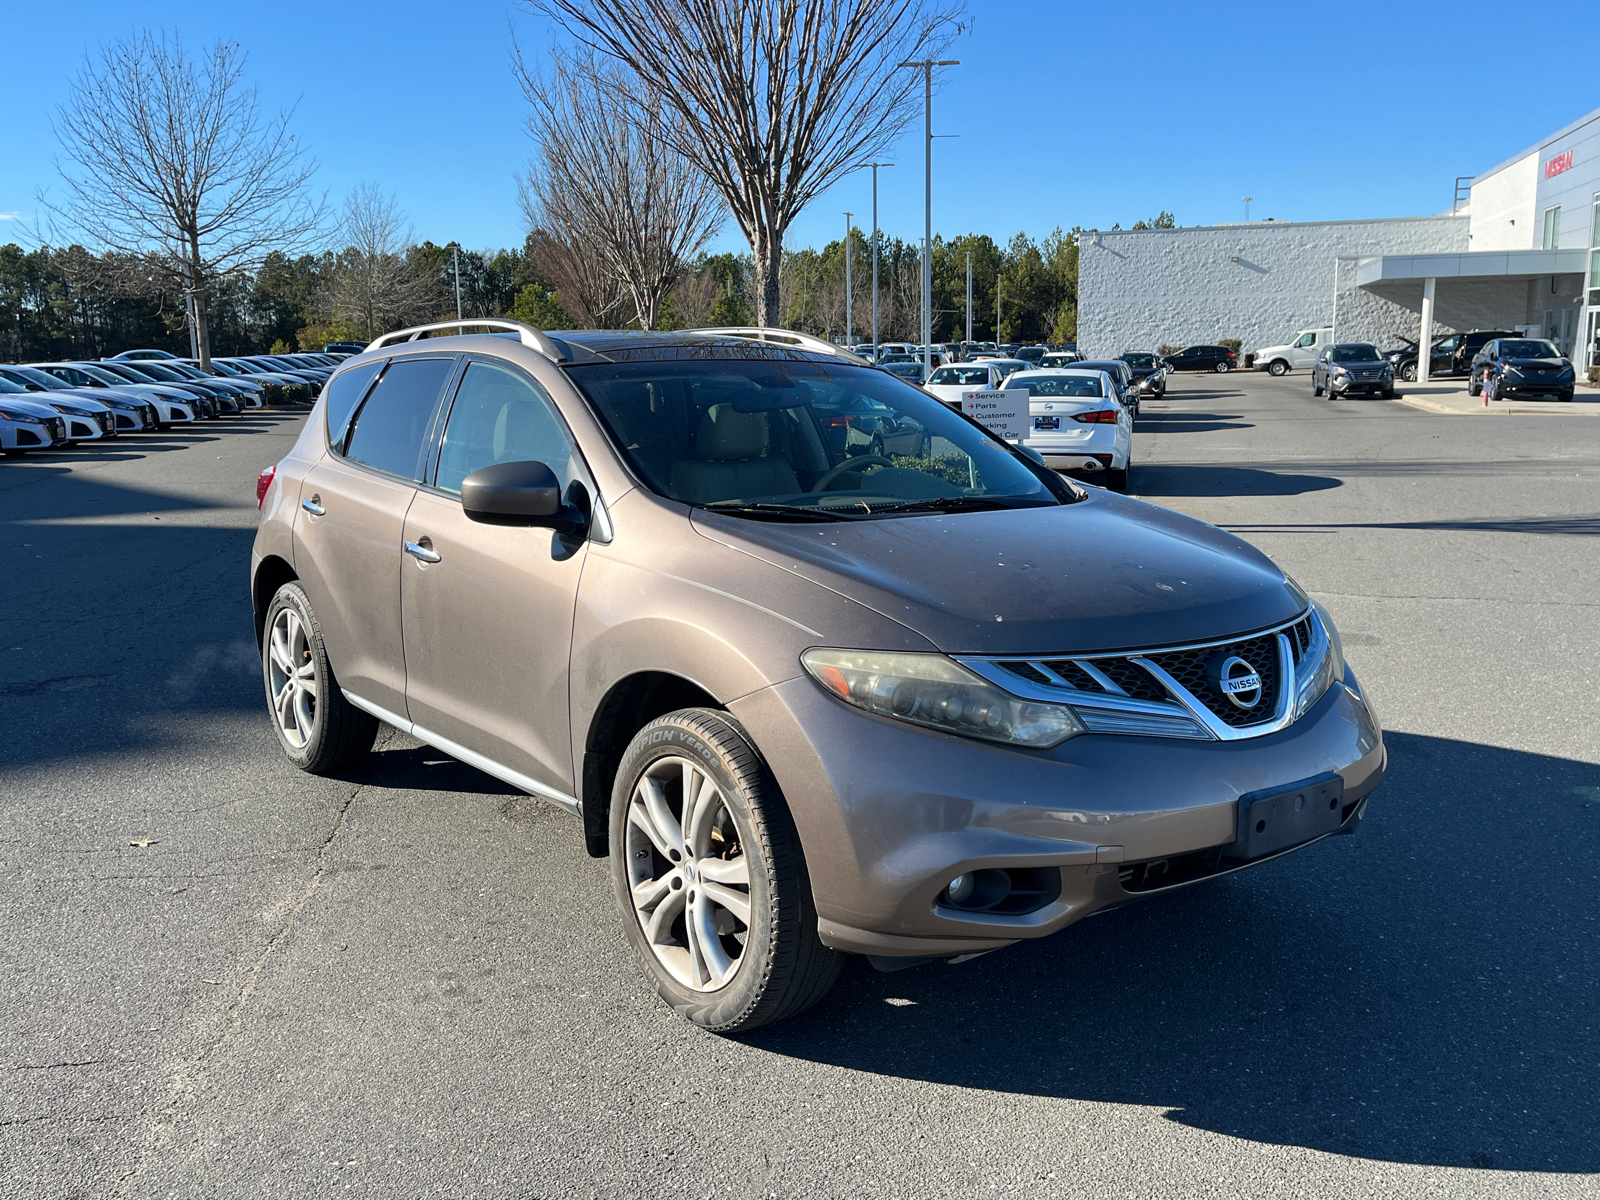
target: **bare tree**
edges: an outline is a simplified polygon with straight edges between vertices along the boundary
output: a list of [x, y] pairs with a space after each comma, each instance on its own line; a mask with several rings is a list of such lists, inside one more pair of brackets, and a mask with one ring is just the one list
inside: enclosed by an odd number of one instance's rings
[[753, 251], [758, 320], [764, 325], [780, 320], [783, 238], [794, 219], [817, 194], [884, 151], [913, 116], [920, 77], [895, 65], [909, 59], [935, 57], [961, 29], [962, 0], [527, 0], [577, 42], [625, 66], [650, 111], [662, 113], [662, 135], [718, 188]]
[[294, 250], [309, 242], [321, 228], [323, 207], [306, 189], [315, 165], [289, 132], [290, 111], [270, 118], [261, 112], [257, 90], [242, 81], [247, 54], [235, 43], [218, 42], [200, 59], [189, 58], [179, 39], [145, 33], [104, 46], [95, 60], [87, 56], [71, 86], [72, 98], [59, 112], [55, 130], [68, 162], [58, 164], [69, 193], [60, 207], [40, 200], [55, 216], [105, 249], [152, 260], [186, 297], [197, 355], [208, 365], [210, 352], [204, 300], [209, 285], [221, 276], [249, 271], [272, 249]]
[[548, 73], [532, 72], [518, 55], [516, 71], [531, 109], [527, 127], [538, 148], [523, 185], [525, 206], [536, 226], [559, 234], [566, 243], [587, 246], [629, 298], [641, 329], [655, 329], [662, 301], [725, 218], [719, 194], [709, 181], [661, 136], [659, 114], [638, 111], [621, 71], [613, 62], [554, 51]]
[[575, 322], [575, 327], [596, 329], [617, 327], [621, 322], [616, 314], [627, 302], [627, 295], [597, 256], [584, 245], [535, 224], [535, 214], [529, 211], [524, 191], [524, 211], [530, 222], [528, 245], [536, 266], [536, 274], [555, 290], [559, 304]]
[[411, 230], [392, 196], [387, 196], [374, 184], [361, 184], [347, 196], [341, 229], [348, 246], [337, 256], [333, 287], [333, 315], [359, 325], [368, 339], [401, 326], [431, 310], [437, 299], [435, 281], [417, 272], [405, 253], [411, 241]]

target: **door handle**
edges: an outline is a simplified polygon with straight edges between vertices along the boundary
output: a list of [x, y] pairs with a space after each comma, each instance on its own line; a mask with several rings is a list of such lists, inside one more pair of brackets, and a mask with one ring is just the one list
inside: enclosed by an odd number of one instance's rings
[[308, 499], [302, 499], [301, 506], [305, 511], [314, 516], [320, 516], [325, 515], [325, 509], [320, 502], [320, 495], [315, 495]]
[[430, 540], [425, 537], [419, 542], [405, 541], [404, 546], [405, 552], [425, 563], [437, 563], [441, 561], [441, 556], [432, 549]]

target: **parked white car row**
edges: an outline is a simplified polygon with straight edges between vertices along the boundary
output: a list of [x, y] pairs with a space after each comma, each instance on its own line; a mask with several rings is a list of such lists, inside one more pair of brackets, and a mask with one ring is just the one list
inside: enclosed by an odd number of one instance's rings
[[245, 412], [278, 401], [313, 401], [343, 355], [318, 354], [230, 357], [211, 360], [210, 370], [160, 350], [134, 350], [107, 360], [0, 364], [0, 452], [11, 458], [36, 450], [100, 440]]

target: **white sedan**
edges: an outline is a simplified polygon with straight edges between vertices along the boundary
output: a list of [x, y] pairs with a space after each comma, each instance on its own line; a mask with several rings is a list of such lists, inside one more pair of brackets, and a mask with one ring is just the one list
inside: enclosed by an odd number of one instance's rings
[[976, 361], [940, 366], [933, 371], [923, 389], [953, 407], [960, 408], [963, 393], [974, 390], [997, 390], [1006, 386], [1006, 380], [1029, 365], [1020, 360], [1000, 359], [985, 359]]
[[1008, 389], [1026, 389], [1030, 395], [1028, 431], [1024, 440], [1051, 468], [1096, 482], [1116, 492], [1128, 491], [1131, 463], [1132, 413], [1117, 401], [1115, 387], [1105, 372], [1097, 370], [1044, 368], [1017, 372], [1005, 381]]

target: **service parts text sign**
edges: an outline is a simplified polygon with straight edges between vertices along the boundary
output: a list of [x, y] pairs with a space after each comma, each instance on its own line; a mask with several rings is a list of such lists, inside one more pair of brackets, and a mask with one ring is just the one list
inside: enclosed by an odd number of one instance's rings
[[1030, 394], [1022, 389], [974, 390], [961, 392], [962, 411], [1000, 437], [1008, 439], [1024, 439], [1027, 434]]

